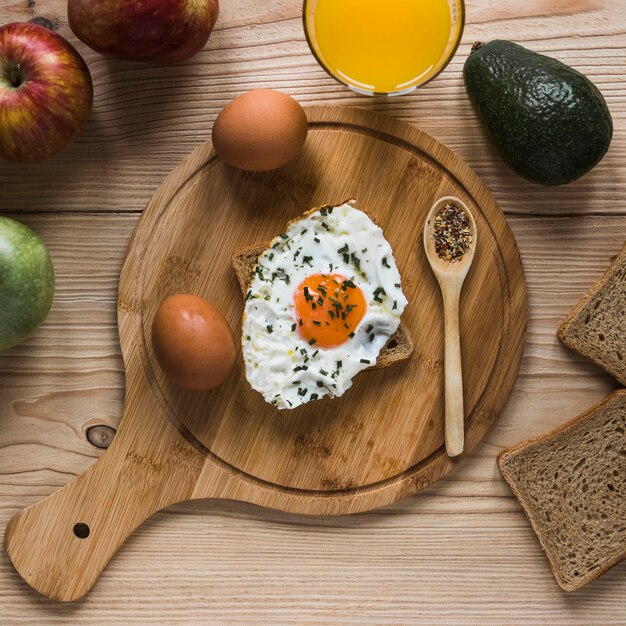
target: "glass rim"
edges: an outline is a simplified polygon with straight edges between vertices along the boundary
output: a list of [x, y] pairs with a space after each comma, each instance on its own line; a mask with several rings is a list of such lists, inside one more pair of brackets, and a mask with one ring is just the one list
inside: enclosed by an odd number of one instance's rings
[[460, 27], [453, 46], [441, 66], [432, 76], [420, 83], [402, 90], [390, 92], [367, 91], [354, 86], [332, 73], [318, 55], [312, 41], [307, 24], [306, 13], [307, 5], [316, 0], [303, 0], [302, 20], [303, 24], [303, 28], [308, 47], [320, 67], [332, 78], [337, 82], [347, 87], [357, 93], [370, 96], [395, 96], [408, 94], [425, 85], [440, 75], [448, 66], [456, 54], [461, 43], [464, 32], [466, 11], [465, 4], [465, 0], [451, 0], [459, 6], [459, 15], [458, 22]]

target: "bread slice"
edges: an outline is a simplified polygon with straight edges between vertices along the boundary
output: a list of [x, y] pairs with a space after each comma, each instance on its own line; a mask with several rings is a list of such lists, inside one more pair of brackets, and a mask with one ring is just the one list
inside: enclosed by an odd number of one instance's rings
[[601, 278], [574, 308], [558, 329], [558, 336], [565, 345], [590, 359], [617, 379], [622, 385], [626, 385], [626, 244], [621, 252]]
[[538, 537], [559, 585], [566, 591], [575, 590], [591, 582], [626, 557], [626, 390], [618, 390], [580, 416], [550, 433], [523, 443], [501, 453], [498, 457], [499, 469], [526, 513]]
[[[407, 326], [401, 321], [397, 330], [389, 339], [379, 354], [376, 364], [369, 369], [376, 369], [388, 366], [395, 362], [407, 359], [411, 356], [414, 346]], [[259, 256], [270, 246], [268, 242], [247, 247], [235, 252], [232, 258], [232, 264], [243, 295], [245, 296], [252, 281], [255, 266]]]

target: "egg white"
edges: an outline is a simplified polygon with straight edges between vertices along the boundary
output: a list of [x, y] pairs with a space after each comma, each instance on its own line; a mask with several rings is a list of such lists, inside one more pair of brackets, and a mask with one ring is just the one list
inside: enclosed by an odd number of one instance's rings
[[[338, 207], [326, 207], [308, 212], [303, 217], [290, 223], [286, 231], [273, 240], [269, 248], [260, 255], [246, 299], [242, 332], [242, 346], [247, 378], [251, 386], [262, 394], [265, 400], [281, 409], [293, 408], [325, 396], [340, 397], [352, 384], [352, 380], [357, 373], [375, 364], [380, 351], [398, 327], [407, 302], [401, 287], [401, 278], [390, 246], [379, 227], [363, 212], [346, 203]], [[360, 288], [368, 304], [367, 310], [351, 337], [343, 345], [325, 349], [311, 345], [299, 334], [294, 306], [294, 293], [303, 280], [311, 274], [341, 274]]]

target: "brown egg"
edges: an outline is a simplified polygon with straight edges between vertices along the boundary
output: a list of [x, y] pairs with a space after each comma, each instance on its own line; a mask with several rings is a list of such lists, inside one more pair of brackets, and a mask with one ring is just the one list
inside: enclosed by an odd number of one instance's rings
[[223, 161], [232, 166], [249, 171], [268, 171], [282, 166], [298, 155], [304, 144], [308, 130], [306, 114], [298, 102], [286, 94], [272, 90], [253, 90], [237, 97], [223, 109], [216, 119], [213, 129], [212, 137], [214, 148]]
[[187, 389], [197, 390], [212, 389], [225, 381], [234, 366], [236, 353], [234, 340], [231, 330], [222, 314], [213, 306], [201, 298], [191, 295], [180, 294], [169, 297], [159, 306], [153, 322], [152, 331], [152, 342], [154, 351], [160, 366], [168, 377], [176, 384]]

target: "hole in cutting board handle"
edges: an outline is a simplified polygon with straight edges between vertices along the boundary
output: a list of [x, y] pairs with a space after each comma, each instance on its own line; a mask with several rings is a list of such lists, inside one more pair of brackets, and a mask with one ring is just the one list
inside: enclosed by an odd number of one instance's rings
[[88, 537], [90, 533], [90, 528], [86, 523], [80, 522], [74, 525], [73, 530], [75, 536], [81, 539], [84, 539]]

